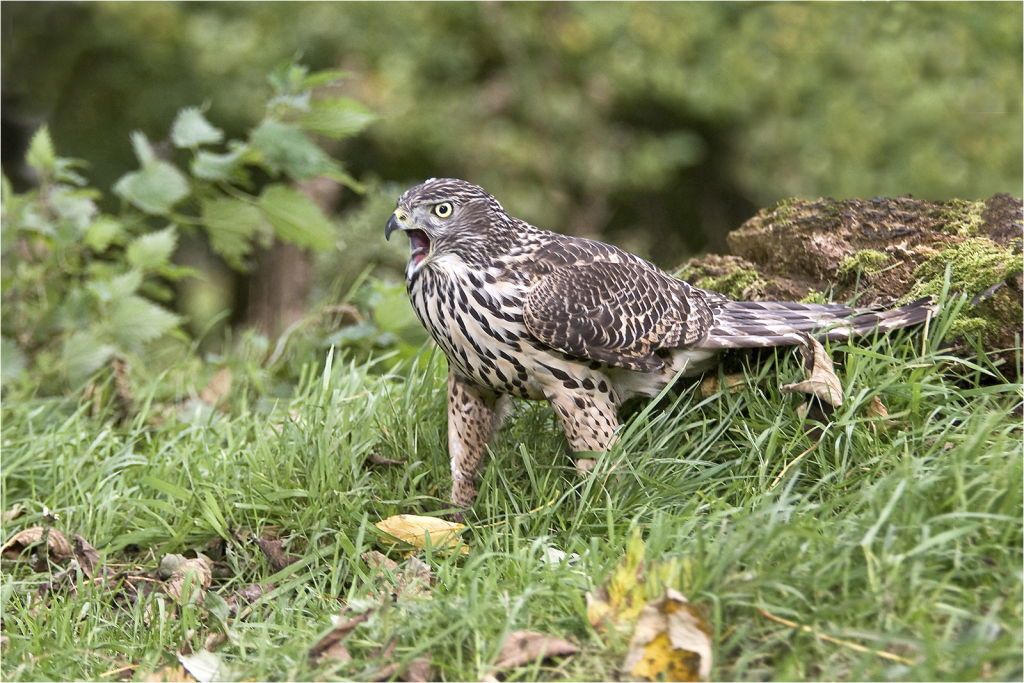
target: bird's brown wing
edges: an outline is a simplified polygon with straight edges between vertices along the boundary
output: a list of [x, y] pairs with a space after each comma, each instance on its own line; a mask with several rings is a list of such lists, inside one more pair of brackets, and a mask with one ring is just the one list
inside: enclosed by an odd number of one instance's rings
[[527, 296], [524, 306], [524, 320], [530, 332], [543, 343], [566, 354], [645, 372], [660, 370], [665, 364], [655, 353], [658, 349], [683, 346], [703, 339], [712, 325], [713, 317], [701, 291], [642, 262], [597, 262], [561, 266], [540, 279]]

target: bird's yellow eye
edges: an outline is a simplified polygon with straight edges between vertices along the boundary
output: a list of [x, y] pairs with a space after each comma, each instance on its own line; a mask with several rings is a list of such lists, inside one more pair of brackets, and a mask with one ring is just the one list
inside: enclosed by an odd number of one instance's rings
[[448, 202], [445, 202], [434, 205], [433, 209], [433, 213], [440, 218], [446, 218], [452, 215], [453, 209], [452, 204]]

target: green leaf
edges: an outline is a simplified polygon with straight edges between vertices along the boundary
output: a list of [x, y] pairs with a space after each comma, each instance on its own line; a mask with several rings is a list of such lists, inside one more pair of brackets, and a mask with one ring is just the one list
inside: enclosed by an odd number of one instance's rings
[[324, 85], [332, 84], [350, 77], [351, 73], [344, 70], [331, 70], [330, 69], [316, 72], [305, 77], [302, 82], [302, 87], [308, 89], [315, 88]]
[[129, 264], [143, 271], [154, 271], [168, 263], [177, 243], [177, 235], [175, 226], [171, 225], [163, 230], [146, 234], [134, 239], [127, 249], [126, 256]]
[[409, 300], [404, 287], [396, 287], [385, 292], [374, 308], [373, 317], [379, 327], [383, 330], [391, 333], [404, 342], [418, 346], [427, 340], [427, 333], [415, 313]]
[[95, 335], [86, 331], [78, 331], [64, 342], [62, 357], [66, 373], [70, 383], [75, 386], [81, 384], [94, 372], [108, 361], [115, 351], [115, 347], [101, 342]]
[[123, 274], [108, 278], [88, 282], [86, 286], [97, 298], [101, 302], [105, 303], [124, 298], [135, 293], [142, 286], [143, 276], [141, 271], [134, 269]]
[[163, 160], [153, 160], [143, 165], [143, 169], [123, 175], [113, 187], [114, 192], [134, 205], [141, 210], [149, 214], [162, 215], [169, 213], [172, 207], [190, 194], [188, 179], [173, 165]]
[[347, 187], [357, 194], [365, 194], [367, 190], [367, 185], [358, 181], [339, 167], [331, 171], [324, 173], [324, 177], [326, 177], [336, 181]]
[[82, 186], [87, 185], [87, 180], [73, 169], [87, 167], [88, 165], [86, 161], [71, 158], [57, 157], [56, 162], [56, 167], [53, 176], [56, 181], [73, 185]]
[[357, 101], [347, 98], [337, 98], [312, 102], [312, 111], [301, 119], [301, 125], [306, 130], [336, 140], [352, 136], [360, 132], [378, 117]]
[[203, 606], [206, 609], [212, 614], [218, 617], [222, 622], [226, 622], [230, 614], [231, 607], [226, 602], [219, 594], [214, 591], [210, 591], [205, 594], [205, 600]]
[[252, 239], [263, 223], [263, 214], [257, 206], [234, 198], [222, 198], [202, 202], [202, 219], [205, 225], [212, 249], [224, 258], [228, 265], [237, 270], [244, 270], [243, 259], [252, 252]]
[[191, 171], [194, 176], [208, 180], [228, 180], [245, 161], [246, 154], [251, 151], [248, 145], [237, 143], [232, 150], [226, 153], [214, 153], [202, 150], [198, 151], [191, 164]]
[[180, 317], [146, 299], [136, 295], [129, 295], [117, 302], [112, 313], [113, 333], [119, 343], [129, 347], [136, 346], [161, 336], [181, 321]]
[[84, 190], [75, 190], [67, 186], [54, 186], [49, 195], [49, 202], [55, 213], [73, 225], [78, 232], [84, 232], [97, 212], [97, 208], [92, 197], [97, 193]]
[[333, 345], [344, 346], [370, 339], [374, 337], [378, 331], [376, 326], [369, 322], [364, 321], [344, 327], [325, 338], [322, 345], [328, 347]]
[[267, 105], [267, 110], [272, 114], [271, 118], [275, 120], [284, 119], [297, 112], [308, 112], [310, 108], [311, 93], [306, 91], [296, 95], [278, 95], [268, 100]]
[[94, 283], [88, 282], [83, 286], [75, 287], [68, 292], [60, 303], [57, 315], [60, 327], [68, 331], [85, 330], [96, 317], [97, 308], [95, 301], [98, 297], [93, 288]]
[[171, 129], [171, 139], [176, 147], [194, 149], [203, 144], [219, 144], [223, 139], [223, 131], [210, 124], [197, 107], [188, 107], [179, 110]]
[[334, 234], [332, 224], [312, 200], [293, 188], [278, 184], [266, 186], [258, 202], [260, 208], [280, 239], [300, 246], [323, 250], [332, 247]]
[[267, 80], [274, 90], [276, 95], [294, 94], [304, 89], [303, 86], [308, 74], [308, 67], [289, 60], [276, 67], [268, 76]]
[[144, 166], [156, 160], [157, 160], [156, 154], [144, 133], [140, 131], [133, 131], [130, 135], [132, 146], [140, 166]]
[[87, 227], [85, 234], [85, 241], [88, 247], [97, 253], [102, 253], [113, 243], [120, 238], [123, 233], [123, 227], [120, 222], [109, 216], [100, 216]]
[[263, 153], [263, 163], [273, 175], [282, 172], [297, 180], [307, 180], [336, 168], [336, 163], [301, 130], [295, 126], [266, 118], [251, 134], [251, 145]]
[[36, 132], [31, 139], [25, 161], [32, 168], [41, 174], [55, 170], [56, 164], [56, 156], [52, 140], [47, 125], [43, 124]]
[[[193, 277], [204, 279], [203, 271], [193, 267], [176, 265], [172, 263], [164, 266], [159, 269], [158, 273], [161, 278], [174, 282], [187, 277]], [[153, 292], [152, 296], [161, 300], [168, 301], [172, 300], [174, 295], [174, 290], [161, 286], [157, 289], [158, 283], [152, 280], [146, 283], [146, 294]], [[155, 294], [159, 291], [159, 295]]]
[[15, 380], [21, 375], [25, 368], [27, 363], [25, 356], [14, 341], [6, 337], [0, 338], [0, 382], [6, 383], [10, 380]]

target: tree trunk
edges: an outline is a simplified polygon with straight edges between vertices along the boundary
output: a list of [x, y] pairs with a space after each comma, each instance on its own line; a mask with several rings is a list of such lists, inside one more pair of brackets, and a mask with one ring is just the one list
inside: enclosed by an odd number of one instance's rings
[[[310, 251], [275, 239], [270, 248], [257, 248], [254, 253], [255, 266], [248, 278], [248, 303], [245, 316], [245, 326], [257, 329], [271, 338], [275, 338], [291, 325], [302, 319], [305, 313], [306, 298], [313, 283], [313, 260]], [[313, 200], [325, 214], [330, 215], [341, 195], [342, 185], [323, 176], [297, 184], [297, 188]]]

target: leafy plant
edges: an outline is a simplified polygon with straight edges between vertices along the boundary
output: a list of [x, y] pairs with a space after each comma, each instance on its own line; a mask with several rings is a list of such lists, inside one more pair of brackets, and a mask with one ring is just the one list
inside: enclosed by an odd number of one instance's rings
[[165, 283], [192, 273], [169, 262], [179, 237], [173, 224], [156, 231], [134, 234], [145, 228], [129, 216], [119, 218], [98, 212], [95, 201], [99, 196], [76, 171], [83, 162], [56, 156], [48, 130], [45, 126], [34, 135], [26, 161], [39, 177], [39, 188], [16, 196], [4, 176], [2, 194], [3, 309], [2, 314], [4, 384], [20, 378], [26, 370], [44, 391], [60, 378], [76, 387], [113, 357], [135, 355], [143, 344], [174, 330], [181, 318], [153, 300], [169, 300], [172, 293]]
[[[342, 71], [324, 71], [311, 74], [301, 65], [286, 62], [267, 78], [273, 89], [263, 120], [251, 130], [247, 140], [224, 141], [224, 131], [213, 126], [198, 107], [181, 108], [171, 127], [170, 142], [177, 148], [189, 152], [190, 178], [169, 161], [158, 158], [145, 135], [137, 131], [131, 137], [140, 168], [119, 178], [113, 191], [144, 215], [166, 217], [177, 224], [201, 226], [207, 232], [212, 249], [234, 268], [242, 271], [255, 243], [269, 244], [273, 237], [305, 248], [328, 249], [334, 242], [332, 223], [311, 199], [284, 180], [301, 182], [325, 175], [360, 193], [364, 188], [312, 140], [311, 133], [339, 140], [357, 134], [375, 119], [373, 114], [359, 103], [347, 98], [312, 99], [314, 88], [332, 83], [346, 76]], [[254, 171], [261, 171], [277, 181], [260, 186], [254, 181]], [[180, 207], [187, 198], [193, 211], [191, 215]]]
[[183, 319], [166, 307], [175, 297], [169, 283], [198, 272], [172, 264], [180, 230], [204, 229], [212, 247], [232, 267], [243, 271], [255, 244], [278, 239], [307, 248], [324, 250], [334, 245], [334, 225], [311, 199], [290, 184], [326, 175], [360, 192], [362, 187], [311, 139], [310, 133], [339, 139], [359, 133], [374, 117], [365, 107], [348, 98], [312, 99], [313, 89], [344, 77], [338, 70], [310, 74], [304, 66], [287, 62], [268, 77], [274, 92], [267, 102], [266, 115], [244, 141], [228, 140], [195, 106], [180, 110], [169, 132], [170, 145], [190, 155], [187, 173], [157, 151], [170, 146], [153, 144], [138, 130], [130, 136], [140, 167], [120, 177], [112, 191], [124, 200], [119, 216], [101, 213], [96, 204], [101, 195], [78, 172], [86, 163], [57, 156], [48, 128], [44, 125], [33, 138], [25, 161], [37, 176], [39, 188], [17, 195], [4, 175], [2, 194], [2, 361], [4, 386], [21, 379], [44, 393], [78, 386], [113, 359], [138, 360], [148, 343], [170, 334], [185, 339], [178, 326]]

